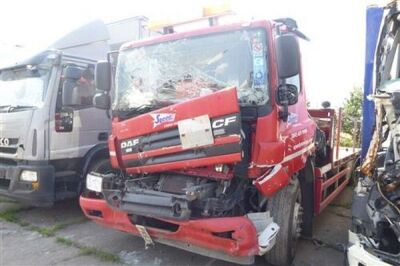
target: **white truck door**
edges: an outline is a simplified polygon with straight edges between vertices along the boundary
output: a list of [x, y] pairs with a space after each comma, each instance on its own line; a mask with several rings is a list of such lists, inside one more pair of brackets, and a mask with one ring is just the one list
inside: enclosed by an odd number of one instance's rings
[[[93, 79], [93, 67], [88, 65], [78, 67], [81, 71], [71, 74], [66, 74], [64, 69], [59, 88], [54, 119], [51, 123], [50, 152], [50, 160], [73, 158], [81, 158], [93, 147], [99, 143], [107, 141], [108, 134], [111, 128], [111, 122], [106, 111], [94, 108], [92, 102], [95, 91]], [[68, 95], [74, 100], [70, 102], [63, 100], [63, 89], [68, 88], [72, 92]]]

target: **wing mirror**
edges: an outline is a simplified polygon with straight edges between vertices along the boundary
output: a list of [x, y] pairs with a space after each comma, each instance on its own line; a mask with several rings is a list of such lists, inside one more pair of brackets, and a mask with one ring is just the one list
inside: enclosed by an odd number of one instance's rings
[[280, 79], [284, 79], [292, 77], [300, 73], [300, 63], [299, 44], [297, 39], [295, 35], [291, 34], [283, 34], [285, 35], [278, 36], [275, 41], [276, 52], [278, 73]]
[[97, 89], [101, 91], [107, 91], [107, 92], [111, 90], [111, 64], [107, 61], [100, 61], [96, 64], [95, 77], [95, 84]]
[[298, 89], [295, 85], [289, 84], [283, 84], [279, 86], [277, 90], [277, 97], [276, 95], [277, 103], [282, 106], [287, 105], [289, 105], [288, 106], [296, 104], [298, 101]]
[[284, 109], [279, 111], [279, 118], [283, 120], [286, 123], [289, 115], [288, 109], [288, 106], [296, 104], [298, 101], [298, 89], [295, 85], [289, 84], [282, 84], [278, 87], [276, 95], [276, 100], [277, 104], [283, 107], [283, 108]]

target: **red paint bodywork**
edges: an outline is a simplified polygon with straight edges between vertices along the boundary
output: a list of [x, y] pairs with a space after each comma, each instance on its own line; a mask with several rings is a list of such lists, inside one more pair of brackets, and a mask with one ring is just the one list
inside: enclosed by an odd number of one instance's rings
[[289, 184], [290, 177], [287, 173], [283, 168], [279, 168], [279, 170], [275, 171], [272, 170], [270, 173], [267, 173], [262, 176], [254, 181], [253, 183], [263, 196], [267, 197], [271, 197], [278, 191], [285, 186]]
[[[120, 122], [113, 122], [112, 133], [112, 144], [116, 144], [121, 140], [142, 136], [147, 134], [160, 132], [178, 127], [178, 121], [206, 115], [211, 119], [217, 117], [232, 114], [239, 113], [239, 109], [236, 88], [228, 88], [215, 93], [176, 104]], [[124, 155], [121, 154], [119, 149], [113, 148], [116, 152], [116, 156], [120, 159], [121, 164], [117, 167], [123, 169], [128, 173], [144, 173], [159, 172], [171, 170], [193, 168], [221, 163], [227, 164], [237, 162], [241, 160], [241, 156], [240, 152], [213, 157], [209, 157], [192, 160], [176, 161], [168, 163], [134, 167], [127, 167], [124, 162], [128, 160], [143, 159], [150, 157], [154, 157], [173, 154], [187, 150], [195, 150], [195, 148], [189, 149], [185, 149], [180, 145], [165, 147], [157, 149]], [[212, 146], [216, 146], [233, 143], [240, 143], [241, 139], [239, 135], [228, 135], [230, 136], [216, 137]], [[155, 126], [152, 115], [164, 114], [167, 113], [174, 114], [174, 121], [163, 123]]]
[[[248, 170], [248, 174], [255, 184], [266, 176], [274, 165], [282, 164], [282, 171], [270, 182], [256, 185], [264, 195], [271, 196], [277, 191], [289, 183], [289, 177], [305, 167], [306, 160], [314, 151], [314, 145], [313, 140], [316, 128], [316, 124], [310, 116], [306, 107], [305, 85], [301, 84], [297, 103], [289, 107], [289, 112], [293, 115], [287, 123], [277, 117], [281, 107], [275, 103], [275, 95], [278, 82], [274, 40], [275, 36], [274, 25], [268, 21], [255, 21], [245, 25], [241, 23], [225, 26], [217, 26], [205, 29], [167, 35], [139, 41], [123, 46], [122, 50], [178, 39], [246, 28], [261, 28], [266, 31], [268, 56], [268, 85], [270, 92], [271, 111], [267, 114], [258, 118], [252, 125], [250, 166]], [[152, 113], [175, 113], [176, 117], [173, 122], [154, 127], [150, 114], [144, 114], [137, 117], [121, 121], [115, 118], [112, 124], [112, 134], [109, 139], [110, 156], [113, 167], [122, 169], [128, 173], [141, 173], [160, 172], [168, 170], [191, 173], [214, 179], [229, 179], [233, 177], [231, 173], [225, 174], [217, 173], [213, 174], [212, 165], [216, 164], [237, 162], [241, 160], [241, 154], [237, 153], [221, 156], [136, 167], [127, 168], [123, 162], [128, 159], [166, 154], [182, 151], [182, 147], [176, 146], [128, 155], [122, 155], [118, 147], [121, 140], [169, 129], [177, 126], [177, 121], [206, 114], [211, 118], [227, 114], [239, 112], [236, 93], [234, 89], [222, 91], [190, 101], [163, 108]], [[213, 250], [217, 250], [233, 256], [252, 256], [258, 254], [257, 232], [251, 221], [245, 217], [228, 217], [207, 219], [191, 220], [183, 222], [168, 221], [180, 225], [177, 232], [168, 232], [152, 228], [148, 228], [149, 233], [152, 237], [176, 240]], [[129, 219], [128, 214], [111, 208], [104, 200], [81, 197], [80, 204], [86, 216], [103, 225], [137, 235], [138, 231]], [[317, 214], [331, 199], [326, 199], [324, 206], [320, 206], [323, 182], [318, 178], [315, 199], [318, 203], [315, 208]], [[215, 139], [214, 145], [241, 142], [240, 136], [228, 136]], [[212, 233], [233, 231], [233, 239], [218, 237]], [[92, 211], [101, 212], [101, 217], [92, 215]], [[209, 166], [205, 168], [196, 168], [200, 166]], [[302, 84], [301, 72], [299, 80]]]
[[[267, 36], [268, 64], [270, 99], [272, 110], [268, 115], [259, 117], [253, 125], [255, 132], [252, 137], [251, 166], [249, 173], [250, 178], [258, 178], [272, 166], [282, 162], [289, 176], [297, 172], [304, 167], [306, 159], [312, 151], [311, 143], [316, 127], [315, 123], [309, 116], [306, 106], [305, 87], [301, 84], [298, 103], [289, 107], [289, 112], [296, 115], [296, 120], [289, 122], [284, 122], [278, 118], [279, 106], [275, 104], [275, 90], [278, 85], [278, 77], [276, 65], [273, 24], [269, 21], [262, 20], [249, 23], [239, 23], [214, 27], [187, 32], [171, 34], [134, 42], [123, 46], [121, 50], [144, 46], [179, 39], [247, 28], [261, 28], [265, 30]], [[176, 113], [175, 121], [153, 129], [151, 116], [147, 114], [120, 122], [116, 119], [113, 120], [112, 135], [109, 141], [110, 149], [115, 155], [111, 156], [112, 165], [117, 168], [124, 169], [128, 173], [157, 172], [174, 169], [185, 169], [198, 167], [204, 165], [232, 162], [240, 160], [239, 154], [194, 160], [131, 168], [126, 168], [123, 160], [137, 158], [137, 154], [122, 156], [115, 147], [118, 146], [118, 140], [129, 138], [163, 130], [169, 128], [176, 127], [176, 122], [183, 119], [195, 117], [204, 114], [208, 114], [210, 118], [239, 111], [235, 93], [221, 91], [211, 95], [186, 102], [157, 110], [151, 113]], [[180, 147], [176, 146], [147, 152], [141, 152], [140, 156], [158, 155], [181, 151]], [[239, 141], [234, 137], [228, 137], [232, 142]], [[295, 158], [286, 159], [296, 154]], [[293, 134], [298, 134], [292, 139]], [[307, 145], [299, 145], [307, 142]]]
[[[170, 232], [163, 230], [148, 227], [146, 228], [150, 236], [155, 239], [161, 238], [182, 241], [197, 246], [223, 252], [232, 256], [250, 256], [258, 254], [258, 246], [257, 233], [251, 221], [247, 217], [215, 218], [209, 219], [193, 220], [183, 222], [173, 221], [168, 221], [179, 226], [177, 232]], [[137, 229], [130, 220], [127, 213], [122, 212], [110, 208], [104, 200], [92, 199], [81, 197], [80, 202], [81, 207], [87, 217], [102, 225], [136, 235], [140, 235]], [[232, 239], [216, 236], [215, 233], [229, 232], [227, 231], [233, 231], [232, 235]], [[101, 217], [92, 215], [91, 211], [101, 212]]]

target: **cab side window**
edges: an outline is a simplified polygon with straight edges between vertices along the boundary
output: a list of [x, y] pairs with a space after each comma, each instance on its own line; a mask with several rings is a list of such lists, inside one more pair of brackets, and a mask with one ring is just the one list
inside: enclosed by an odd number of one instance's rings
[[66, 107], [77, 109], [82, 109], [92, 107], [92, 100], [95, 93], [94, 78], [94, 66], [90, 65], [83, 66], [69, 65], [65, 65], [61, 77], [58, 93], [57, 104], [56, 109], [60, 110]]
[[92, 106], [92, 100], [95, 93], [94, 80], [94, 76], [92, 71], [88, 68], [87, 67], [82, 73], [80, 77], [74, 82], [73, 95], [74, 98], [78, 99], [78, 100], [77, 104], [81, 106]]

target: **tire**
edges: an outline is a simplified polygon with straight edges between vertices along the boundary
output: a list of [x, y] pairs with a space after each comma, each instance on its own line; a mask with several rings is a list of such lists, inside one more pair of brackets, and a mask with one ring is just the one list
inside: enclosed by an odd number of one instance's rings
[[309, 158], [306, 163], [306, 165], [299, 173], [299, 178], [300, 186], [302, 201], [302, 212], [303, 210], [301, 225], [302, 225], [301, 232], [301, 236], [308, 238], [312, 238], [313, 234], [314, 207], [314, 183], [315, 179], [314, 172], [314, 164], [312, 158]]
[[88, 173], [93, 172], [97, 172], [103, 174], [105, 174], [116, 171], [111, 167], [111, 163], [109, 159], [110, 158], [101, 158], [103, 159], [96, 160], [89, 168]]
[[274, 265], [290, 265], [295, 257], [297, 241], [300, 235], [302, 210], [301, 203], [301, 196], [300, 185], [297, 178], [292, 180], [290, 184], [275, 194], [274, 197], [269, 200], [268, 205], [268, 209], [275, 222], [280, 226], [280, 229], [274, 247], [265, 255], [265, 259], [270, 263]]

